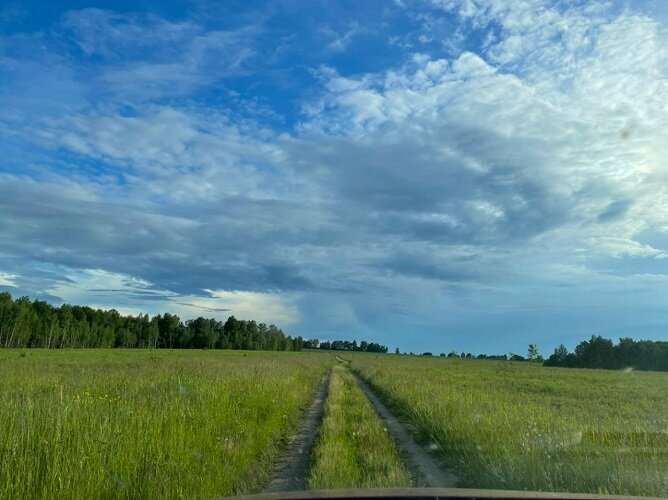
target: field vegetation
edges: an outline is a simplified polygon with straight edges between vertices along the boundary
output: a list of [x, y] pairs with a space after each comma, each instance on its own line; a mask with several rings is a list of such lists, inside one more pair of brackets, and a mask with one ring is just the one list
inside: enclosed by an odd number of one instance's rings
[[198, 498], [257, 491], [266, 483], [272, 464], [287, 438], [292, 434], [332, 358], [320, 353], [276, 353], [213, 351], [79, 350], [0, 350], [0, 498]]
[[359, 388], [350, 371], [342, 366], [335, 366], [329, 384], [329, 393], [325, 404], [324, 415], [315, 449], [308, 488], [317, 489], [391, 487], [411, 486], [410, 475], [401, 460], [392, 440], [369, 401]]
[[543, 367], [534, 363], [500, 362], [421, 357], [364, 355], [352, 353], [352, 368], [364, 378], [391, 407], [414, 427], [420, 440], [439, 452], [462, 480], [463, 486], [487, 488], [627, 494], [668, 497], [668, 373], [592, 370], [567, 370]]
[[[2, 350], [0, 359], [0, 498], [149, 498], [208, 497], [260, 491], [267, 485], [270, 473], [289, 436], [295, 432], [325, 371], [338, 361], [325, 352], [263, 352], [200, 350]], [[407, 356], [348, 352], [349, 364], [436, 454], [456, 473], [463, 487], [626, 494], [668, 497], [668, 373], [548, 368], [536, 363]], [[346, 363], [338, 363], [333, 372], [308, 479], [309, 488], [410, 486], [410, 477], [393, 442], [369, 401], [357, 386]]]

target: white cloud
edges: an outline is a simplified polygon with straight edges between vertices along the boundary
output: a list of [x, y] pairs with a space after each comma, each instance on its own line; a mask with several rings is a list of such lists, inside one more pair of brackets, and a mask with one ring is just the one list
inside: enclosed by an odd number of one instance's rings
[[[292, 131], [275, 132], [184, 97], [228, 74], [244, 74], [252, 54], [239, 48], [256, 31], [208, 32], [193, 22], [172, 23], [159, 19], [85, 11], [66, 20], [86, 54], [105, 59], [100, 72], [83, 85], [65, 62], [48, 60], [56, 89], [77, 88], [67, 94], [69, 106], [21, 111], [18, 89], [3, 102], [14, 102], [10, 116], [37, 116], [28, 128], [2, 124], [3, 130], [58, 156], [58, 172], [41, 170], [38, 177], [0, 175], [0, 207], [8, 216], [2, 237], [3, 252], [70, 267], [72, 283], [52, 286], [48, 292], [69, 301], [175, 310], [185, 316], [205, 313], [246, 316], [280, 324], [296, 324], [317, 313], [332, 329], [364, 328], [422, 313], [433, 326], [462, 306], [479, 313], [493, 296], [495, 312], [523, 309], [523, 299], [542, 309], [527, 290], [537, 289], [554, 305], [563, 289], [596, 282], [599, 289], [625, 290], [627, 277], [659, 273], [641, 268], [666, 255], [651, 238], [668, 225], [668, 146], [663, 136], [668, 117], [668, 39], [664, 25], [628, 10], [616, 14], [603, 3], [481, 0], [435, 3], [459, 17], [460, 25], [445, 38], [436, 10], [422, 16], [424, 43], [442, 38], [449, 51], [408, 54], [385, 71], [354, 75], [325, 66], [318, 70], [321, 94], [303, 104], [303, 122]], [[337, 34], [330, 50], [343, 50], [355, 33]], [[39, 73], [34, 65], [17, 65], [23, 81]], [[103, 103], [80, 104], [100, 84]], [[604, 273], [595, 267], [606, 256], [612, 261]], [[464, 37], [471, 25], [478, 31], [472, 41]], [[133, 43], [150, 53], [134, 57]], [[3, 279], [20, 284], [21, 276]]]
[[[245, 319], [287, 326], [295, 324], [299, 319], [299, 313], [295, 304], [296, 298], [290, 294], [265, 293], [242, 291], [214, 290], [203, 290], [206, 295], [180, 294], [162, 289], [143, 279], [120, 273], [109, 272], [99, 269], [71, 269], [64, 280], [49, 287], [44, 291], [61, 298], [67, 303], [86, 304], [92, 307], [106, 309], [115, 308], [121, 313], [134, 315], [142, 313], [157, 314], [167, 311], [180, 315], [184, 320], [201, 316], [225, 320], [229, 315], [234, 315], [239, 319]], [[16, 286], [12, 282], [17, 276], [0, 274], [0, 285]]]
[[200, 297], [191, 297], [192, 303], [196, 306], [202, 308], [224, 307], [230, 309], [230, 313], [235, 315], [239, 319], [254, 319], [258, 321], [283, 325], [293, 325], [299, 320], [299, 313], [290, 294], [264, 293], [228, 290], [204, 290], [211, 295], [209, 299]]
[[364, 31], [356, 21], [350, 24], [349, 28], [342, 33], [340, 33], [328, 26], [321, 26], [318, 31], [331, 40], [326, 46], [327, 50], [337, 53], [344, 52], [352, 42], [354, 38]]
[[135, 187], [137, 191], [178, 201], [215, 200], [225, 196], [246, 195], [264, 197], [293, 197], [289, 179], [278, 176], [273, 183], [266, 183], [264, 176], [271, 173], [277, 164], [272, 159], [282, 153], [264, 139], [259, 138], [260, 130], [244, 130], [231, 122], [224, 114], [198, 109], [180, 109], [166, 106], [142, 105], [133, 116], [125, 116], [113, 107], [104, 113], [98, 112], [50, 118], [37, 130], [24, 131], [26, 140], [52, 148], [63, 148], [83, 157], [102, 161], [113, 166], [113, 170], [125, 179], [130, 188]]
[[[330, 91], [316, 107], [306, 130], [347, 135], [354, 142], [365, 136], [365, 148], [383, 149], [389, 143], [422, 135], [422, 156], [436, 162], [451, 156], [483, 170], [499, 164], [508, 166], [508, 181], [526, 179], [543, 186], [545, 198], [559, 196], [568, 206], [571, 223], [588, 223], [616, 199], [630, 197], [633, 208], [603, 230], [620, 232], [617, 236], [631, 239], [635, 233], [661, 223], [668, 208], [668, 199], [661, 183], [667, 171], [666, 157], [655, 152], [665, 150], [661, 126], [668, 118], [668, 49], [666, 31], [650, 18], [625, 12], [612, 20], [586, 7], [560, 10], [543, 2], [506, 3], [483, 1], [459, 3], [462, 18], [478, 17], [480, 22], [501, 21], [506, 37], [492, 48], [491, 62], [465, 51], [450, 63], [421, 56], [399, 71], [393, 69], [382, 75], [367, 75], [355, 80], [331, 74]], [[527, 65], [516, 76], [497, 69], [501, 56]], [[554, 48], [545, 42], [544, 25], [569, 33]], [[504, 45], [514, 36], [523, 53], [511, 59]], [[588, 52], [572, 38], [582, 36], [582, 23], [586, 24]], [[457, 128], [470, 130], [469, 137], [453, 136], [448, 131]], [[578, 228], [582, 235], [600, 230], [592, 225]], [[518, 192], [517, 203], [528, 211], [533, 210]], [[420, 175], [422, 158], [416, 158], [413, 175]], [[455, 167], [445, 162], [439, 164], [444, 174]], [[446, 3], [442, 6], [452, 9], [456, 3]], [[451, 151], [445, 157], [438, 151]]]
[[145, 280], [119, 273], [110, 272], [99, 269], [70, 269], [61, 281], [52, 284], [43, 291], [60, 298], [66, 303], [75, 304], [85, 304], [94, 308], [109, 309], [113, 308], [124, 314], [138, 314], [146, 312], [136, 301], [129, 298], [131, 294], [144, 293], [151, 294], [151, 284]]
[[14, 274], [4, 273], [0, 273], [0, 286], [15, 287], [16, 287], [16, 283], [15, 281], [18, 276]]
[[663, 259], [668, 258], [668, 252], [655, 248], [650, 245], [640, 243], [630, 239], [610, 237], [600, 237], [598, 238], [592, 238], [589, 242], [592, 247], [596, 250], [616, 258], [629, 257], [652, 257], [658, 259]]
[[120, 101], [153, 99], [168, 96], [182, 96], [222, 78], [243, 73], [243, 66], [254, 54], [251, 41], [258, 35], [260, 28], [251, 24], [231, 31], [204, 30], [200, 24], [190, 21], [172, 22], [151, 14], [122, 14], [94, 8], [68, 12], [63, 18], [62, 27], [70, 32], [73, 40], [89, 57], [102, 58], [104, 64], [98, 66], [97, 85], [107, 91], [107, 99], [115, 98]]

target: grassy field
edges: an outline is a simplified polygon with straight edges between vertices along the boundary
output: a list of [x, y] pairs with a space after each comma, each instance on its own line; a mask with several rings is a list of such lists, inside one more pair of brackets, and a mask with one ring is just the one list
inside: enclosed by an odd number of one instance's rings
[[[207, 497], [257, 491], [266, 486], [271, 468], [308, 405], [324, 372], [337, 361], [327, 353], [242, 352], [238, 351], [50, 350], [0, 350], [0, 498], [150, 498]], [[543, 368], [538, 364], [346, 353], [351, 365], [397, 413], [410, 423], [421, 441], [435, 449], [468, 487], [614, 493], [668, 497], [668, 373]], [[309, 479], [310, 488], [404, 486], [411, 480], [379, 418], [344, 366], [335, 367]]]
[[389, 487], [411, 486], [410, 475], [402, 463], [394, 444], [365, 395], [360, 390], [348, 369], [341, 366], [335, 366], [330, 379], [328, 398], [325, 404], [323, 420], [316, 445], [309, 481], [309, 488], [314, 489]]
[[303, 408], [308, 405], [315, 388], [333, 361], [329, 355], [314, 353], [273, 353], [214, 351], [77, 350], [73, 351], [0, 350], [0, 498], [195, 498], [256, 491], [266, 482], [271, 464], [285, 439], [293, 432]]
[[668, 497], [668, 374], [664, 373], [546, 368], [536, 364], [385, 355], [352, 355], [352, 368], [370, 383], [384, 400], [415, 427], [421, 440], [440, 451], [468, 487], [629, 494]]

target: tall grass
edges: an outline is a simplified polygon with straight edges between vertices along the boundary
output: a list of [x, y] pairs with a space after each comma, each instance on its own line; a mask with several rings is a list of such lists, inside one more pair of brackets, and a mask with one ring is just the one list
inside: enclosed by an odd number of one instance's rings
[[200, 351], [83, 351], [4, 351], [0, 352], [0, 498], [194, 498], [257, 491], [266, 482], [271, 464], [280, 450], [282, 442], [292, 433], [302, 411], [307, 405], [331, 358], [319, 354]]
[[352, 367], [377, 390], [386, 402], [412, 424], [421, 440], [440, 451], [466, 485], [472, 487], [648, 495], [668, 497], [668, 373], [625, 372], [547, 368], [532, 363], [456, 360], [419, 357], [354, 355], [352, 359]]
[[315, 450], [309, 481], [310, 489], [392, 487], [407, 486], [411, 484], [409, 473], [403, 465], [393, 442], [367, 398], [360, 390], [349, 371], [341, 366], [335, 366], [330, 380], [329, 393], [325, 405], [324, 415]]

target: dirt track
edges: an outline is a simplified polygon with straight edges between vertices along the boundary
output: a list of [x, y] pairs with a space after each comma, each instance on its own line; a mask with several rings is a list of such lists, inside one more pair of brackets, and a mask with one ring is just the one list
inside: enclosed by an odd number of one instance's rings
[[318, 388], [314, 399], [299, 432], [291, 437], [286, 450], [274, 469], [269, 485], [265, 488], [265, 492], [293, 491], [306, 489], [310, 462], [310, 454], [313, 448], [318, 426], [321, 420], [323, 405], [326, 398], [331, 370], [329, 370], [323, 378]]
[[396, 418], [362, 379], [353, 373], [355, 379], [361, 389], [374, 406], [396, 444], [400, 452], [405, 459], [409, 470], [413, 476], [416, 487], [457, 487], [457, 477], [441, 468], [436, 458], [416, 442], [402, 423]]
[[[270, 483], [264, 491], [269, 492], [294, 491], [306, 489], [310, 463], [310, 457], [322, 415], [323, 405], [326, 398], [331, 370], [324, 377], [317, 390], [315, 398], [298, 433], [291, 437], [286, 450], [274, 469]], [[353, 373], [354, 378], [363, 392], [370, 401], [389, 432], [403, 457], [417, 487], [457, 487], [457, 477], [440, 467], [438, 460], [416, 442], [405, 427], [380, 400], [363, 380]], [[338, 362], [348, 362], [337, 357]]]

